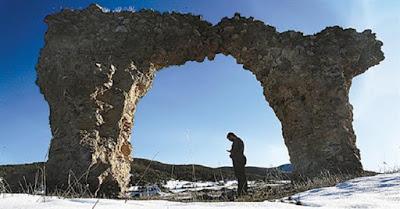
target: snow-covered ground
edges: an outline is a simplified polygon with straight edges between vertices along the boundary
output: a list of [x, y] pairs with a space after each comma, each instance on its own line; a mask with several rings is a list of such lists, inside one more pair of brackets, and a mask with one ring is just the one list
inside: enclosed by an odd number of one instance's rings
[[[164, 188], [173, 193], [178, 193], [194, 191], [212, 190], [217, 191], [225, 189], [237, 189], [238, 184], [236, 180], [223, 181], [215, 182], [207, 181], [209, 182], [194, 182], [178, 180], [169, 180], [171, 181], [167, 181], [165, 185], [163, 185]], [[281, 186], [279, 185], [290, 183], [290, 181], [286, 181], [280, 180], [282, 181], [273, 181], [272, 183], [268, 183], [262, 182], [262, 186], [264, 187], [269, 186], [271, 187], [276, 186]], [[255, 187], [260, 187], [256, 181], [248, 181], [248, 185], [250, 188]]]
[[192, 209], [236, 209], [243, 208], [250, 209], [271, 208], [278, 209], [289, 208], [287, 209], [295, 208], [299, 209], [304, 208], [322, 207], [323, 208], [371, 208], [394, 209], [400, 209], [400, 172], [393, 174], [386, 174], [369, 177], [358, 178], [339, 184], [334, 187], [330, 187], [311, 190], [293, 196], [294, 199], [300, 200], [303, 206], [298, 206], [293, 204], [282, 202], [278, 200], [274, 202], [259, 202], [255, 203], [239, 202], [199, 203], [186, 203], [162, 201], [150, 201], [146, 200], [140, 201], [134, 200], [126, 202], [122, 200], [90, 199], [61, 199], [54, 197], [46, 197], [44, 202], [43, 197], [23, 194], [0, 194], [0, 209], [64, 209], [68, 208], [85, 209], [89, 209], [93, 208], [98, 209], [179, 209], [183, 208]]
[[[224, 182], [223, 181], [217, 182], [194, 182], [178, 180], [171, 180], [166, 183], [166, 184], [162, 186], [167, 189], [173, 193], [179, 193], [188, 191], [192, 191], [213, 190], [220, 190], [225, 188], [226, 189], [233, 189], [237, 188], [237, 182], [236, 180]], [[251, 181], [250, 180], [249, 185], [250, 186], [256, 182]]]
[[400, 173], [393, 174], [388, 174], [359, 178], [355, 179], [339, 184], [334, 187], [315, 189], [292, 196], [296, 199], [299, 199], [304, 205], [315, 206], [323, 206], [335, 208], [380, 208], [384, 209], [389, 208], [393, 208], [400, 209]]

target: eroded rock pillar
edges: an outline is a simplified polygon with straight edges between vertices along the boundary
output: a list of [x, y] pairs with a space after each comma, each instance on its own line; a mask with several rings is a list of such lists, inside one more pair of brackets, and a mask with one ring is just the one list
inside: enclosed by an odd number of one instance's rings
[[[282, 124], [282, 130], [284, 139], [290, 155], [291, 162], [295, 167], [296, 173], [306, 178], [311, 178], [329, 172], [332, 174], [360, 174], [363, 170], [360, 160], [360, 153], [356, 145], [356, 138], [352, 126], [352, 108], [349, 102], [348, 97], [350, 83], [345, 81], [338, 73], [331, 72], [333, 75], [327, 75], [311, 76], [305, 79], [305, 83], [300, 84], [294, 81], [298, 75], [295, 75], [282, 77], [280, 81], [274, 84], [266, 84], [264, 88], [264, 92]], [[270, 75], [275, 77], [275, 79], [280, 77], [279, 75]], [[317, 68], [314, 70], [327, 70]]]
[[[47, 167], [47, 184], [50, 190], [59, 189], [65, 189], [70, 186], [79, 188], [79, 184], [90, 186], [89, 190], [98, 194], [104, 194], [116, 196], [120, 191], [125, 192], [129, 182], [132, 157], [130, 139], [134, 113], [138, 99], [142, 97], [150, 86], [153, 78], [154, 71], [151, 67], [146, 69], [138, 69], [133, 62], [120, 61], [116, 59], [103, 60], [96, 58], [89, 60], [71, 56], [67, 58], [60, 57], [48, 60], [51, 64], [44, 60], [39, 65], [39, 74], [38, 83], [50, 106], [50, 121], [53, 137], [49, 152]], [[60, 64], [57, 69], [49, 69], [56, 63]], [[74, 62], [68, 62], [70, 58]]]
[[150, 87], [156, 70], [172, 65], [181, 65], [188, 61], [203, 61], [206, 56], [213, 58], [218, 45], [214, 37], [211, 24], [201, 19], [201, 17], [188, 14], [168, 13], [163, 14], [151, 11], [110, 13], [103, 11], [98, 5], [92, 5], [83, 10], [67, 10], [45, 17], [48, 28], [45, 39], [46, 43], [42, 50], [37, 68], [38, 77], [37, 82], [50, 107], [50, 123], [53, 136], [50, 147], [47, 165], [47, 184], [50, 191], [59, 188], [64, 190], [76, 183], [89, 186], [89, 191], [99, 195], [103, 194], [116, 196], [119, 192], [124, 195], [130, 179], [130, 165], [132, 161], [130, 137], [137, 102], [147, 91]]
[[330, 27], [314, 35], [305, 36], [299, 32], [290, 31], [279, 33], [273, 28], [251, 18], [244, 18], [237, 14], [232, 19], [224, 18], [217, 26], [222, 39], [221, 53], [233, 55], [239, 63], [252, 72], [260, 82], [264, 90], [264, 95], [276, 114], [282, 125], [283, 136], [290, 155], [290, 159], [295, 168], [295, 172], [304, 177], [311, 178], [319, 175], [324, 172], [335, 174], [345, 173], [360, 174], [363, 170], [360, 160], [360, 153], [356, 146], [356, 138], [352, 125], [352, 107], [349, 101], [349, 93], [351, 82], [353, 77], [364, 72], [370, 67], [379, 63], [384, 58], [381, 50], [382, 42], [376, 40], [375, 35], [369, 30], [359, 33], [352, 29], [343, 29], [339, 27]]

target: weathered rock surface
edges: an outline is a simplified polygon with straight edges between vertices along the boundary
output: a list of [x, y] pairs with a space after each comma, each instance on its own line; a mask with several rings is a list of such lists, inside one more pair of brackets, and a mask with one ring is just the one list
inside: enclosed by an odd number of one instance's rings
[[384, 57], [380, 49], [382, 44], [370, 30], [359, 33], [352, 29], [343, 29], [339, 27], [329, 27], [317, 34], [305, 36], [299, 32], [290, 31], [282, 33], [260, 21], [242, 17], [236, 13], [232, 19], [225, 18], [215, 26], [192, 14], [160, 13], [152, 11], [105, 13], [95, 4], [85, 10], [68, 10], [46, 17], [48, 28], [37, 68], [37, 82], [50, 107], [50, 123], [53, 136], [47, 165], [48, 175], [48, 184], [51, 189], [66, 187], [71, 176], [89, 184], [91, 190], [106, 193], [124, 191], [128, 185], [132, 147], [129, 143], [137, 101], [150, 89], [155, 72], [167, 66], [183, 64], [188, 61], [202, 61], [206, 58], [213, 59], [217, 53], [231, 55], [246, 69], [250, 70], [261, 84], [266, 98], [282, 124], [283, 134], [291, 159], [297, 172], [309, 176], [318, 175], [321, 171], [358, 173], [362, 171], [359, 152], [355, 144], [355, 136], [352, 126], [352, 107], [349, 102], [348, 95], [352, 78], [380, 62]]

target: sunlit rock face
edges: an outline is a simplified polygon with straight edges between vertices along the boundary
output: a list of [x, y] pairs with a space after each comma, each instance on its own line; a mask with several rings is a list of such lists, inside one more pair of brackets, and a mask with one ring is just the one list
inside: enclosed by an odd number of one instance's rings
[[306, 36], [299, 32], [291, 31], [280, 33], [273, 27], [251, 18], [244, 18], [237, 14], [232, 19], [224, 18], [215, 26], [192, 14], [162, 13], [151, 11], [107, 13], [95, 4], [83, 10], [66, 10], [46, 17], [45, 22], [49, 25], [37, 67], [37, 82], [50, 107], [50, 123], [53, 136], [49, 152], [47, 167], [48, 189], [67, 188], [71, 181], [89, 185], [89, 190], [99, 195], [116, 195], [125, 193], [128, 184], [132, 149], [130, 138], [136, 105], [150, 88], [156, 72], [164, 67], [183, 64], [188, 61], [202, 62], [206, 57], [211, 60], [219, 53], [233, 56], [246, 69], [253, 73], [263, 88], [265, 97], [281, 122], [283, 134], [293, 164], [297, 173], [311, 177], [318, 175], [322, 171], [356, 173], [362, 172], [359, 151], [355, 145], [355, 136], [352, 126], [352, 109], [348, 96], [352, 78], [384, 59], [381, 44], [369, 30], [359, 33], [352, 29], [343, 29], [339, 27], [329, 27], [317, 34]]

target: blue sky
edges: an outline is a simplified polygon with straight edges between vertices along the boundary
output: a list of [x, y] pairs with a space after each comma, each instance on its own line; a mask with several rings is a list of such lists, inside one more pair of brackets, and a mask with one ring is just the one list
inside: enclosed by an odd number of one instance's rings
[[[140, 102], [136, 114], [135, 124], [132, 137], [135, 157], [143, 157], [171, 163], [195, 163], [213, 166], [230, 165], [230, 160], [226, 152], [230, 145], [225, 136], [228, 131], [234, 131], [246, 141], [246, 153], [249, 165], [266, 166], [277, 165], [288, 162], [289, 158], [283, 142], [280, 123], [264, 99], [260, 85], [251, 73], [242, 69], [232, 57], [218, 55], [214, 61], [206, 61], [202, 63], [188, 62], [183, 66], [166, 68], [157, 74], [153, 87]], [[398, 68], [400, 64], [400, 14], [400, 1], [356, 0], [339, 0], [335, 1], [319, 0], [296, 1], [292, 0], [271, 1], [251, 0], [221, 0], [131, 1], [112, 0], [95, 2], [112, 10], [131, 7], [135, 9], [150, 8], [161, 11], [192, 12], [215, 24], [224, 16], [232, 16], [235, 12], [254, 17], [276, 27], [278, 31], [297, 30], [309, 34], [316, 33], [327, 26], [336, 25], [355, 28], [359, 31], [370, 27], [384, 43], [385, 61], [354, 80], [350, 95], [350, 100], [354, 107], [354, 125], [364, 167], [373, 170], [381, 170], [400, 165], [400, 72]], [[63, 8], [84, 8], [93, 1], [43, 0], [30, 1], [14, 0], [0, 0], [0, 118], [0, 164], [11, 164], [44, 160], [51, 137], [48, 121], [49, 110], [47, 104], [34, 83], [36, 76], [34, 67], [36, 63], [46, 29], [43, 19], [47, 14], [56, 12]]]

